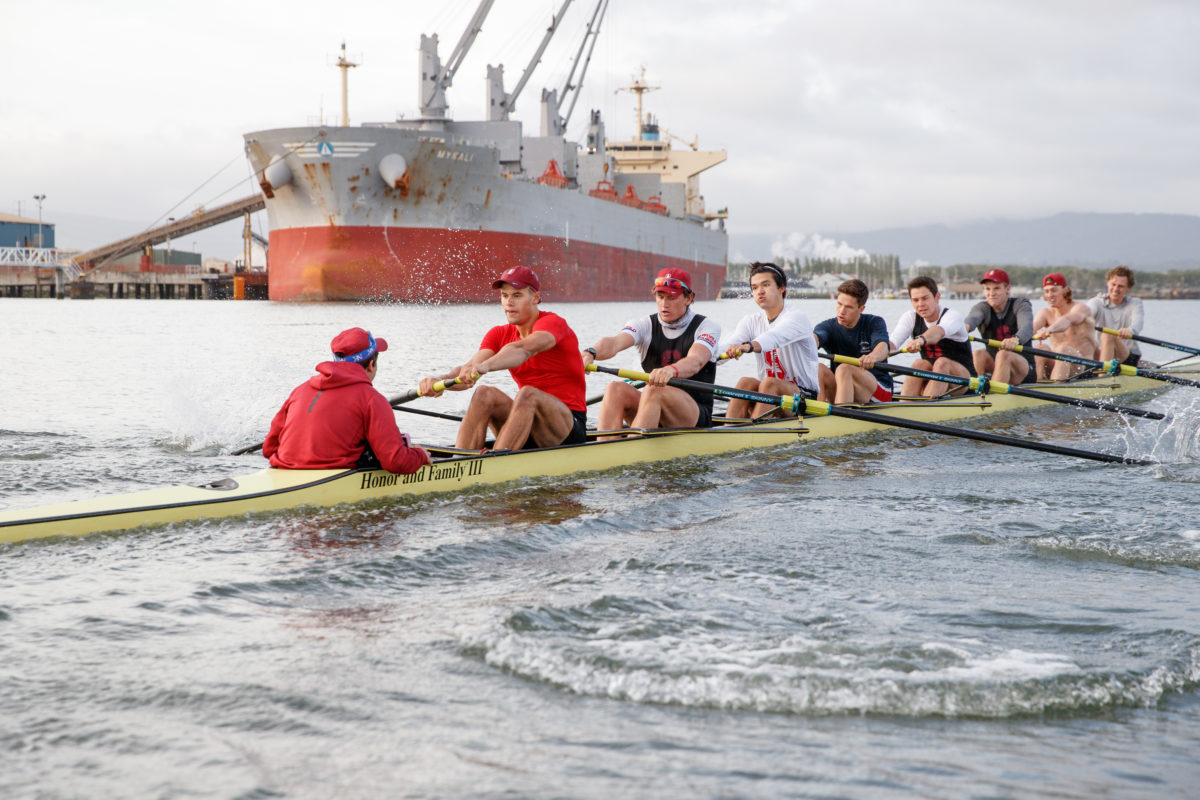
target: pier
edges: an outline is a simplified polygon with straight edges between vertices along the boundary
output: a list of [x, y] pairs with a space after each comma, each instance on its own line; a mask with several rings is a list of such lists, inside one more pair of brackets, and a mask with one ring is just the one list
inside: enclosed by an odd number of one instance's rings
[[[262, 195], [257, 194], [208, 210], [199, 210], [188, 216], [81, 253], [69, 253], [50, 247], [0, 247], [0, 297], [90, 298], [94, 297], [176, 299], [267, 299], [268, 278], [266, 273], [249, 271], [233, 273], [205, 272], [199, 264], [156, 263], [153, 254], [155, 245], [179, 240], [187, 235], [241, 216], [246, 220], [247, 260], [249, 264], [250, 214], [265, 207]], [[143, 254], [138, 264], [121, 264], [116, 261], [140, 250]]]

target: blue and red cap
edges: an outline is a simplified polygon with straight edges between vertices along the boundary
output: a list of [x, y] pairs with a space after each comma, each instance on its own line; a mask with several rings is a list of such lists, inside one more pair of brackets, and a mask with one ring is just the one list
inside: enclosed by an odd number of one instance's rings
[[336, 360], [360, 364], [368, 360], [378, 352], [386, 351], [388, 347], [386, 340], [381, 337], [377, 338], [373, 337], [370, 332], [360, 328], [351, 328], [340, 333], [331, 341], [331, 348]]

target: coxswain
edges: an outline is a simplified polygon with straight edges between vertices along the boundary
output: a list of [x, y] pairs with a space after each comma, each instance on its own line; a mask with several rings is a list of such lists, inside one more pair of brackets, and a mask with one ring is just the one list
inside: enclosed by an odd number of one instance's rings
[[1140, 361], [1141, 354], [1139, 344], [1130, 338], [1141, 331], [1144, 319], [1144, 310], [1141, 298], [1128, 296], [1134, 284], [1134, 276], [1130, 267], [1122, 265], [1112, 268], [1106, 275], [1106, 291], [1087, 301], [1087, 305], [1098, 326], [1118, 331], [1117, 335], [1099, 333], [1099, 361], [1109, 361], [1115, 359], [1136, 368]]
[[[894, 347], [905, 352], [920, 353], [911, 368], [948, 374], [964, 378], [976, 377], [968, 335], [961, 312], [940, 305], [940, 293], [936, 281], [928, 276], [917, 276], [906, 285], [912, 307], [902, 315], [892, 333], [891, 341]], [[908, 400], [922, 396], [932, 399], [947, 393], [962, 394], [968, 387], [951, 385], [944, 382], [909, 375], [905, 380], [902, 392]]]
[[974, 366], [978, 374], [987, 374], [995, 381], [1016, 385], [1036, 377], [1032, 355], [1015, 350], [1019, 346], [1025, 348], [1030, 346], [1034, 329], [1032, 304], [1027, 298], [1010, 296], [1010, 279], [1004, 269], [989, 269], [981, 280], [985, 298], [974, 306], [964, 319], [967, 331], [978, 330], [982, 338], [1000, 341], [1000, 349], [991, 346], [973, 351]]
[[541, 293], [539, 276], [527, 266], [515, 266], [502, 273], [491, 285], [499, 291], [499, 301], [508, 323], [491, 328], [484, 336], [478, 351], [464, 364], [440, 376], [422, 378], [418, 387], [423, 395], [438, 395], [432, 389], [436, 382], [457, 379], [462, 382], [446, 388], [457, 391], [473, 388], [477, 379], [493, 371], [508, 370], [519, 389], [513, 398], [495, 386], [477, 386], [458, 431], [456, 446], [461, 449], [478, 450], [484, 446], [489, 428], [495, 433], [494, 450], [515, 450], [586, 442], [586, 410], [584, 373], [577, 337], [560, 315], [540, 310]]
[[829, 354], [858, 358], [860, 365], [838, 364], [835, 369], [819, 364], [820, 395], [818, 399], [825, 402], [843, 403], [890, 402], [892, 398], [893, 382], [891, 374], [874, 366], [887, 360], [890, 348], [886, 321], [880, 316], [863, 313], [869, 294], [868, 286], [860, 279], [850, 279], [838, 286], [835, 304], [835, 316], [818, 323], [814, 330], [817, 344]]
[[[1065, 276], [1059, 273], [1046, 274], [1043, 280], [1043, 297], [1049, 306], [1038, 311], [1034, 319], [1035, 338], [1047, 340], [1049, 346], [1054, 352], [1094, 360], [1098, 349], [1095, 341], [1094, 318], [1086, 303], [1074, 301]], [[1055, 380], [1065, 380], [1082, 371], [1084, 367], [1075, 363], [1038, 356], [1036, 362], [1039, 378]]]
[[711, 427], [714, 394], [698, 390], [687, 390], [668, 385], [669, 379], [682, 378], [711, 383], [715, 381], [720, 326], [713, 320], [695, 312], [692, 306], [695, 299], [689, 272], [678, 268], [664, 268], [657, 273], [652, 289], [658, 312], [629, 320], [618, 333], [598, 340], [580, 354], [585, 365], [612, 358], [629, 347], [637, 347], [643, 369], [649, 376], [646, 387], [640, 391], [626, 382], [612, 382], [607, 386], [598, 415], [598, 428], [603, 431], [616, 431], [625, 423], [639, 429]]
[[[726, 356], [736, 359], [747, 353], [755, 353], [757, 360], [757, 377], [743, 377], [735, 384], [740, 389], [776, 395], [793, 395], [803, 393], [815, 398], [819, 390], [817, 349], [811, 322], [805, 313], [798, 308], [785, 306], [787, 276], [774, 263], [754, 262], [750, 269], [751, 296], [762, 311], [748, 314], [740, 320], [733, 332], [722, 341], [720, 348]], [[731, 418], [747, 418], [751, 410], [749, 400], [734, 399], [729, 402], [726, 417]], [[756, 418], [773, 412], [787, 416], [780, 407], [757, 402], [752, 411]]]
[[351, 328], [340, 333], [330, 342], [334, 360], [320, 363], [315, 367], [317, 374], [294, 389], [272, 421], [261, 451], [274, 467], [293, 469], [327, 469], [359, 467], [382, 468], [392, 473], [409, 474], [432, 462], [425, 448], [413, 446], [408, 436], [399, 432], [390, 403], [371, 385], [377, 374], [379, 354], [389, 349], [386, 340], [360, 328]]

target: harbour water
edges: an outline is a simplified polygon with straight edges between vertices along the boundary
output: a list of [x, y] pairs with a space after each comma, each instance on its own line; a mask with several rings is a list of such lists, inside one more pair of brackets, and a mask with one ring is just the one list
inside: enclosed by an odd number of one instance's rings
[[[1156, 467], [1109, 465], [904, 431], [525, 483], [461, 494], [260, 516], [0, 547], [0, 796], [18, 798], [617, 797], [1060, 798], [1193, 797], [1200, 773], [1200, 389], [1176, 388], [1141, 402], [1176, 415], [1171, 424], [1061, 407], [979, 423], [991, 432], [1160, 460]], [[495, 306], [296, 305], [189, 301], [66, 301], [0, 300], [0, 337], [7, 357], [0, 410], [0, 509], [249, 473], [265, 462], [229, 451], [260, 438], [289, 389], [307, 377], [337, 330], [357, 324], [389, 339], [376, 387], [393, 395], [464, 360], [501, 315]], [[586, 345], [652, 304], [555, 304], [549, 292], [543, 307], [564, 314]], [[1198, 302], [1146, 302], [1149, 335], [1196, 344]], [[450, 442], [453, 424], [399, 413], [400, 426], [422, 441]], [[755, 307], [747, 299], [700, 304], [727, 329]], [[416, 401], [427, 410], [462, 411], [467, 393]], [[867, 309], [894, 322], [908, 303], [872, 300]], [[833, 315], [831, 300], [803, 300], [813, 321]], [[718, 373], [727, 384], [750, 367], [740, 362]], [[1171, 352], [1147, 346], [1148, 357], [1167, 361]], [[589, 394], [608, 378], [591, 376]]]

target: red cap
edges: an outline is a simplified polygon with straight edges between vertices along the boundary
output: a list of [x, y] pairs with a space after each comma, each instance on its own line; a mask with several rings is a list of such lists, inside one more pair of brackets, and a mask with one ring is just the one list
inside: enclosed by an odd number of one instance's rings
[[685, 270], [677, 268], [664, 268], [657, 273], [652, 293], [663, 292], [672, 297], [677, 297], [685, 292], [692, 293], [691, 284], [692, 279], [689, 273]]
[[986, 272], [981, 281], [981, 283], [992, 282], [1010, 284], [1010, 280], [1006, 271], [1001, 269], [991, 269]]
[[373, 337], [370, 332], [360, 328], [351, 328], [340, 333], [331, 341], [331, 350], [338, 361], [347, 361], [355, 363], [362, 363], [378, 352], [386, 351], [388, 347], [386, 340], [381, 337]]
[[507, 283], [517, 289], [528, 287], [540, 292], [540, 282], [536, 273], [530, 268], [523, 266], [516, 266], [507, 270], [492, 283], [492, 289], [500, 289], [502, 284]]
[[1059, 273], [1050, 273], [1045, 276], [1043, 280], [1043, 286], [1052, 285], [1056, 285], [1065, 288], [1067, 287], [1067, 282], [1065, 277]]

